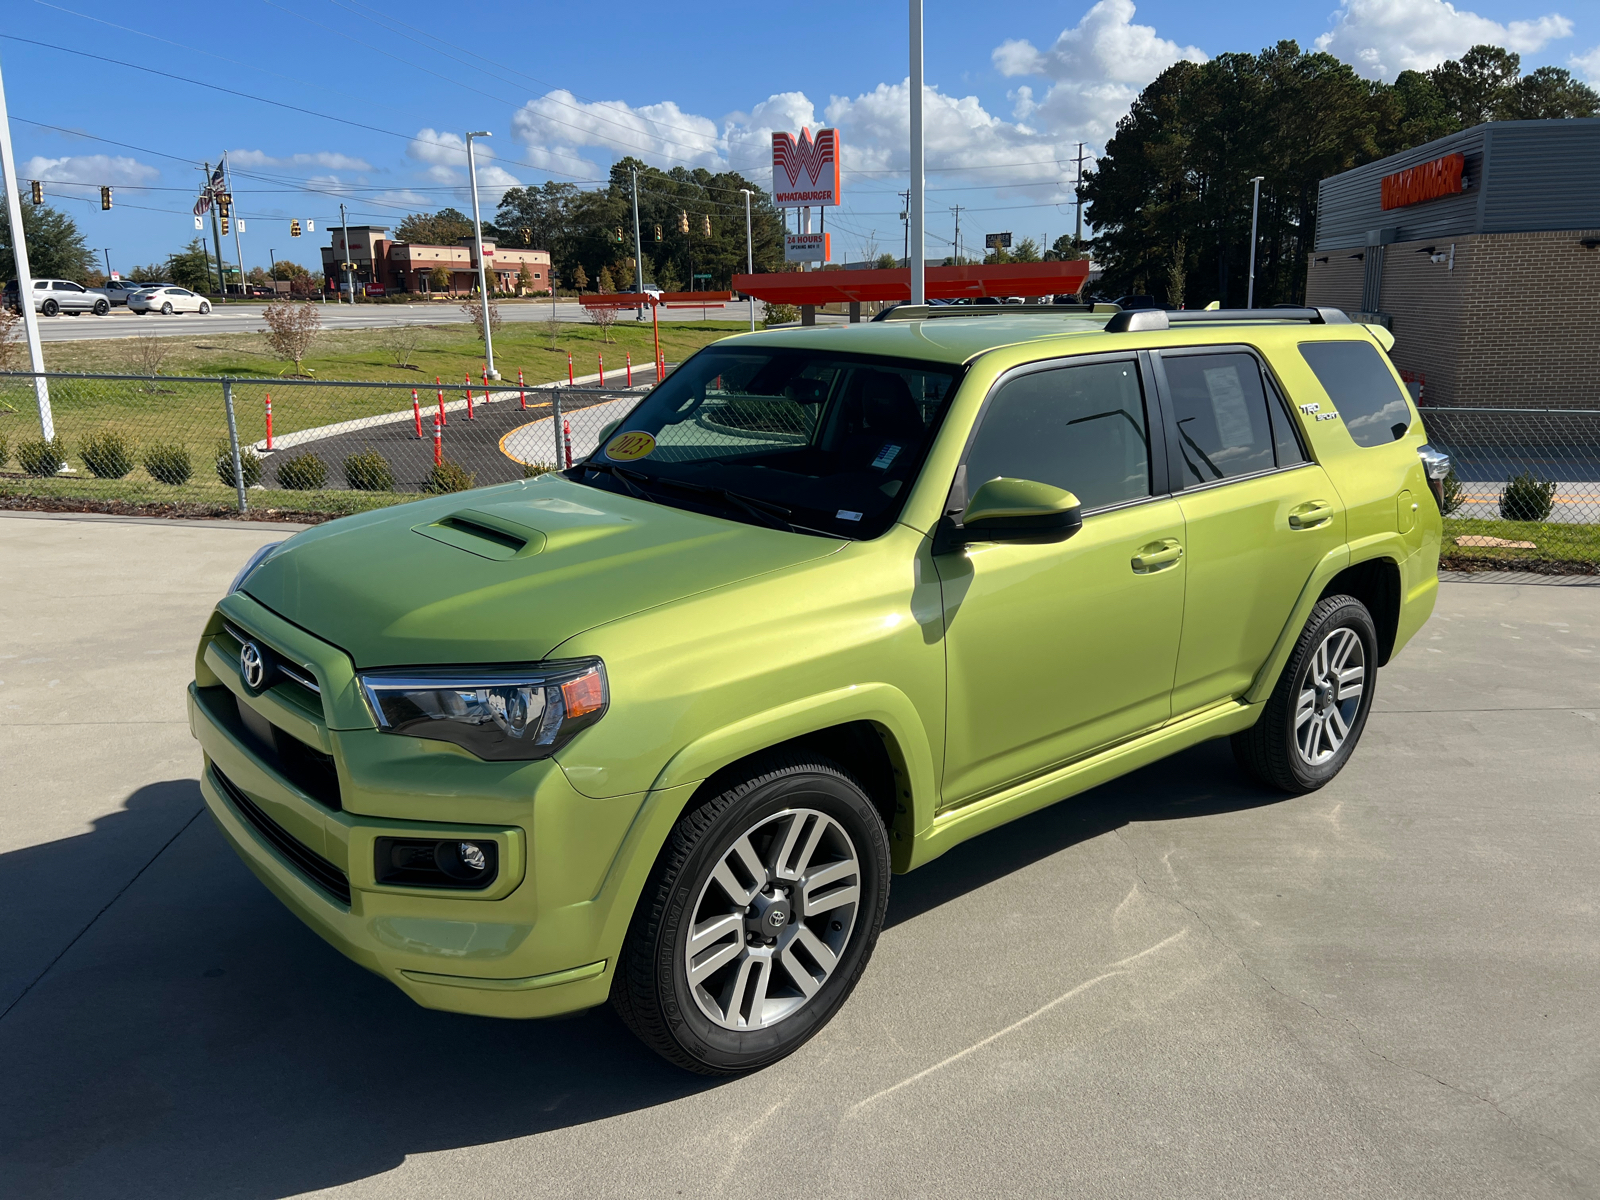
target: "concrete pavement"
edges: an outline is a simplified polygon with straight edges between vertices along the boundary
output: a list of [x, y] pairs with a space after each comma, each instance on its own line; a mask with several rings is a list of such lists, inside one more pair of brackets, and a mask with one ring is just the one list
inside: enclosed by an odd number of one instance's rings
[[[256, 332], [262, 330], [261, 303], [217, 305], [210, 314], [138, 315], [118, 307], [102, 318], [91, 315], [39, 317], [40, 341], [55, 342], [155, 335], [184, 335]], [[472, 318], [455, 303], [319, 305], [323, 329], [365, 329], [407, 324], [469, 324]], [[659, 317], [663, 323], [710, 320], [748, 321], [749, 309], [745, 302], [729, 302], [722, 307], [663, 308]], [[550, 305], [536, 302], [500, 302], [501, 318], [510, 324], [547, 321]], [[590, 316], [576, 300], [562, 300], [555, 307], [561, 321], [587, 323]], [[757, 302], [757, 320], [763, 319], [764, 306]], [[631, 311], [621, 319], [634, 320]]]
[[0, 1176], [14, 1197], [555, 1196], [951, 1196], [1574, 1197], [1600, 1194], [1600, 822], [1600, 588], [1445, 583], [1437, 616], [1379, 679], [1375, 713], [1352, 765], [1322, 793], [1287, 801], [1242, 782], [1223, 744], [1206, 745], [988, 835], [893, 883], [889, 924], [859, 989], [831, 1026], [789, 1061], [733, 1083], [683, 1076], [638, 1047], [606, 1010], [546, 1023], [506, 1023], [427, 1012], [339, 956], [287, 914], [230, 854], [201, 811], [182, 699], [195, 632], [236, 566], [273, 532], [259, 526], [167, 524], [0, 515], [0, 570], [10, 602], [0, 610], [0, 940]]

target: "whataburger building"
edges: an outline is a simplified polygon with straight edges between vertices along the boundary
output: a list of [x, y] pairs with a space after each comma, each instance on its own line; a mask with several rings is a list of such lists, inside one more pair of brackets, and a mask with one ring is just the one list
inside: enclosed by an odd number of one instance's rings
[[1423, 387], [1425, 404], [1600, 409], [1600, 118], [1486, 123], [1321, 181], [1315, 250], [1308, 255], [1306, 303], [1377, 315], [1395, 334], [1394, 359], [1400, 370]]

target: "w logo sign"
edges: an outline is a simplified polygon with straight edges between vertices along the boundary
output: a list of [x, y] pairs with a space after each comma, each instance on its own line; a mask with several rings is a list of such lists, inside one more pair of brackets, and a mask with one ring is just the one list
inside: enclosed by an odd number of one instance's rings
[[837, 129], [821, 129], [814, 140], [803, 128], [798, 138], [788, 133], [772, 134], [774, 205], [782, 207], [799, 207], [815, 205], [836, 205], [840, 203], [839, 135]]

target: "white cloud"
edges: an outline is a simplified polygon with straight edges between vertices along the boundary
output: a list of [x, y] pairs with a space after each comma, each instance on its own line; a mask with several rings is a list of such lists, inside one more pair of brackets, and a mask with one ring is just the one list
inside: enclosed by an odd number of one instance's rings
[[687, 113], [672, 101], [634, 107], [620, 101], [585, 102], [562, 88], [527, 102], [512, 118], [512, 131], [527, 147], [534, 163], [544, 169], [569, 176], [601, 169], [578, 152], [582, 146], [603, 147], [613, 158], [631, 155], [656, 166], [687, 165], [715, 170], [723, 167], [725, 144], [717, 125], [709, 118]]
[[260, 150], [230, 150], [228, 156], [229, 165], [244, 168], [279, 167], [318, 167], [331, 170], [372, 171], [371, 165], [363, 159], [334, 152], [299, 153], [287, 156], [271, 156]]
[[1568, 62], [1572, 68], [1586, 76], [1590, 81], [1600, 83], [1600, 45], [1597, 45], [1583, 55], [1572, 55]]
[[133, 185], [144, 184], [160, 176], [159, 169], [126, 156], [85, 155], [54, 158], [35, 156], [18, 166], [19, 176], [24, 179], [94, 187], [105, 185]]
[[[461, 195], [469, 198], [470, 192], [465, 185], [467, 158], [465, 138], [457, 134], [423, 127], [410, 142], [406, 152], [408, 156], [426, 165], [426, 178], [442, 185], [462, 184]], [[475, 140], [476, 169], [481, 198], [490, 205], [496, 205], [507, 188], [522, 186], [521, 180], [493, 162], [495, 156], [492, 146], [484, 140]]]
[[1474, 44], [1494, 44], [1519, 53], [1536, 52], [1552, 40], [1572, 35], [1573, 21], [1554, 13], [1504, 24], [1457, 8], [1446, 0], [1343, 0], [1332, 29], [1317, 38], [1315, 48], [1335, 54], [1366, 77], [1391, 81], [1403, 70], [1427, 70], [1450, 58], [1457, 58]]

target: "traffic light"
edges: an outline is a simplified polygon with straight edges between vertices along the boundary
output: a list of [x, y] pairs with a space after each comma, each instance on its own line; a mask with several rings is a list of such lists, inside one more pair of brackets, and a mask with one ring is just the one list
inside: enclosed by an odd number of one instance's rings
[[230, 214], [231, 208], [231, 194], [227, 193], [222, 193], [217, 198], [219, 214], [226, 218]]
[[624, 239], [623, 228], [619, 226], [614, 228], [614, 239], [618, 244], [622, 243]]
[[662, 225], [659, 223], [655, 223], [654, 228], [654, 240], [658, 243], [662, 241], [663, 234]]
[[43, 196], [42, 183], [36, 180], [31, 182], [31, 201], [35, 206], [43, 204]]
[[299, 219], [292, 219], [290, 225], [290, 237], [297, 237], [301, 236], [301, 225]]
[[679, 230], [681, 234], [687, 235], [689, 232], [689, 225], [687, 211], [680, 210]]
[[111, 209], [113, 205], [112, 196], [112, 188], [109, 186], [102, 186], [100, 190], [101, 192], [101, 207], [103, 211]]
[[225, 212], [220, 215], [220, 229], [221, 235], [226, 236], [229, 232], [230, 227], [229, 222], [229, 217]]
[[711, 222], [708, 214], [703, 215], [703, 235], [707, 238], [711, 237]]

